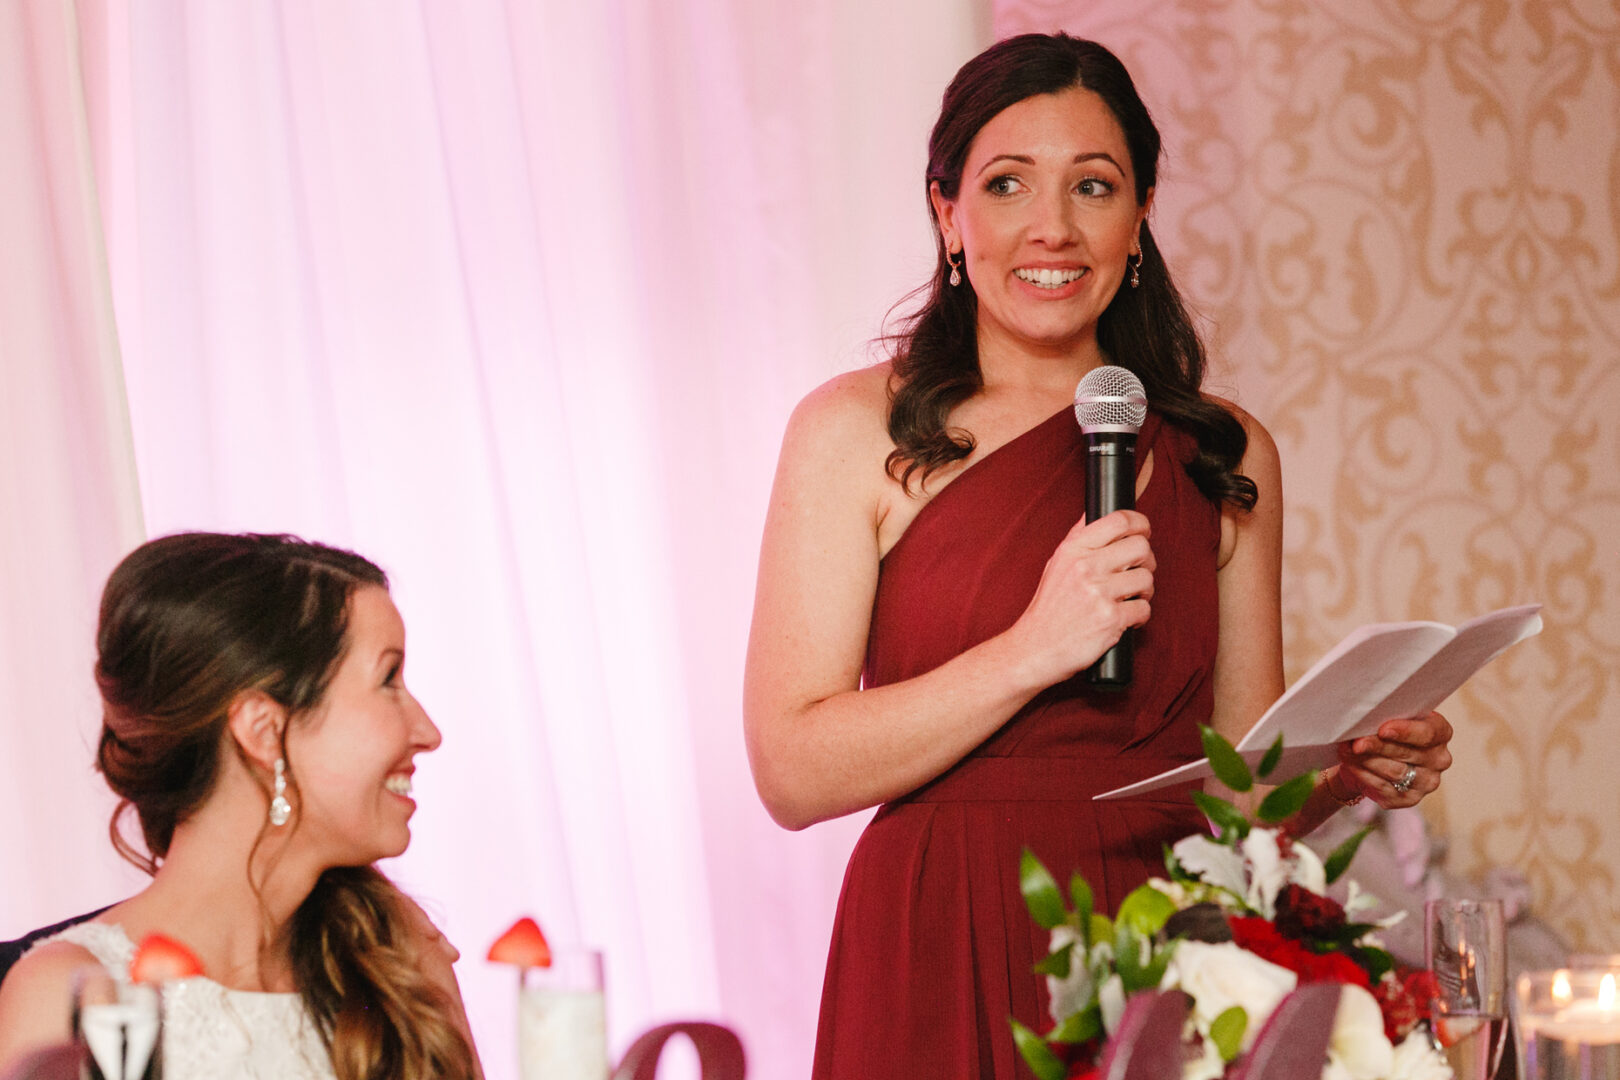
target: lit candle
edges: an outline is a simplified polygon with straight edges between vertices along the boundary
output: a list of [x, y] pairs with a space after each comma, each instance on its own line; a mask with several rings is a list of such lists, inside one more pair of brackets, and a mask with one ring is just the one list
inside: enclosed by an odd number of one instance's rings
[[1527, 1035], [1574, 1042], [1589, 1046], [1620, 1046], [1620, 1002], [1617, 998], [1616, 976], [1614, 972], [1605, 972], [1597, 982], [1596, 995], [1576, 992], [1587, 988], [1572, 986], [1569, 971], [1559, 971], [1554, 975], [1549, 994], [1552, 1010], [1527, 1010], [1522, 1019]]

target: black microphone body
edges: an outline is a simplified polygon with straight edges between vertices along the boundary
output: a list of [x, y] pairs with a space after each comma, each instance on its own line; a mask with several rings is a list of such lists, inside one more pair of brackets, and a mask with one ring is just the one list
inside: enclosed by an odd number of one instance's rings
[[[1087, 453], [1085, 506], [1087, 521], [1094, 521], [1119, 509], [1135, 509], [1136, 439], [1146, 416], [1146, 396], [1140, 380], [1125, 368], [1105, 365], [1088, 372], [1076, 389], [1075, 412], [1085, 440]], [[1132, 633], [1130, 629], [1087, 670], [1088, 682], [1099, 689], [1123, 690], [1132, 680]]]
[[[1133, 432], [1095, 431], [1084, 435], [1087, 446], [1086, 519], [1093, 522], [1119, 509], [1134, 509], [1137, 434]], [[1087, 672], [1088, 681], [1099, 688], [1124, 689], [1132, 680], [1132, 631], [1127, 629], [1118, 642], [1103, 654]]]

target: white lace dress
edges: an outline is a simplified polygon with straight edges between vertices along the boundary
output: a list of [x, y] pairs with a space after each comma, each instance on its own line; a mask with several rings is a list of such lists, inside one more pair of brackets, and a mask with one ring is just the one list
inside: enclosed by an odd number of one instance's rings
[[[200, 976], [169, 983], [164, 990], [165, 1025], [163, 1043], [165, 1080], [333, 1080], [334, 1074], [329, 1057], [297, 994], [236, 991]], [[47, 940], [69, 942], [88, 950], [118, 982], [126, 984], [135, 946], [120, 926], [90, 922], [79, 924]]]

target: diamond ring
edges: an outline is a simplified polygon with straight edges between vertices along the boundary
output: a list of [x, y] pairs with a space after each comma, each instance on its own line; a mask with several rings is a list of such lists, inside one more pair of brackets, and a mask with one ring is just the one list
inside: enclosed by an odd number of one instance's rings
[[1407, 768], [1400, 778], [1392, 783], [1393, 790], [1399, 793], [1406, 793], [1411, 787], [1417, 775], [1418, 771], [1415, 765], [1408, 764]]

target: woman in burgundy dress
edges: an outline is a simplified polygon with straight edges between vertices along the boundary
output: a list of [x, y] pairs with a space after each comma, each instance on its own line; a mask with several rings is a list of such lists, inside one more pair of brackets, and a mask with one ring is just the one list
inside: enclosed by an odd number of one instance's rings
[[[1064, 36], [1027, 35], [1000, 43], [965, 65], [947, 91], [931, 140], [926, 189], [938, 247], [937, 271], [891, 362], [834, 378], [798, 406], [785, 437], [763, 545], [747, 672], [745, 723], [756, 784], [771, 815], [788, 829], [880, 805], [850, 860], [829, 957], [814, 1070], [816, 1078], [1019, 1077], [1007, 1016], [1041, 1029], [1046, 989], [1030, 967], [1046, 950], [1019, 897], [1019, 850], [1029, 845], [1062, 880], [1081, 870], [1106, 911], [1162, 864], [1161, 847], [1204, 826], [1185, 789], [1099, 805], [1090, 796], [1200, 757], [1199, 722], [1237, 741], [1283, 689], [1280, 622], [1281, 498], [1277, 448], [1254, 418], [1200, 391], [1205, 355], [1148, 227], [1160, 138], [1124, 67], [1102, 46]], [[1084, 521], [1085, 445], [1069, 407], [1079, 378], [1104, 362], [1127, 367], [1143, 381], [1151, 409], [1138, 441], [1137, 509]], [[1438, 785], [1451, 728], [1433, 713], [1348, 745], [1291, 827], [1300, 834], [1363, 794], [1387, 806], [1409, 806]], [[1080, 673], [1135, 627], [1135, 677], [1124, 692], [1094, 690]]]

